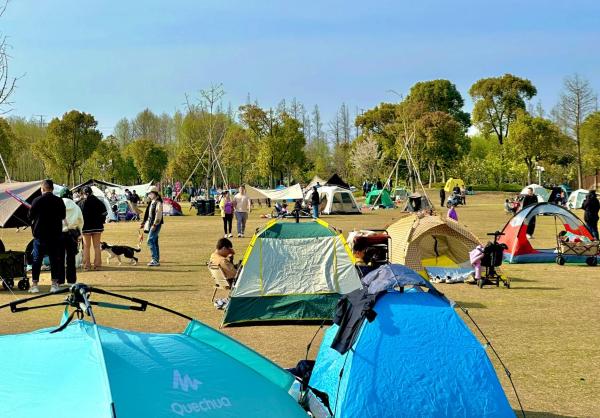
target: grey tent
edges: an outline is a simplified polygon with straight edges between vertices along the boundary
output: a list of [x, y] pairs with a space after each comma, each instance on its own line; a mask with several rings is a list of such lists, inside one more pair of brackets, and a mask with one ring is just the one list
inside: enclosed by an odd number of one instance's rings
[[34, 181], [30, 182], [22, 182], [0, 183], [0, 227], [5, 228], [15, 228], [29, 225], [28, 218], [28, 206], [37, 196], [41, 195], [40, 187], [42, 181]]

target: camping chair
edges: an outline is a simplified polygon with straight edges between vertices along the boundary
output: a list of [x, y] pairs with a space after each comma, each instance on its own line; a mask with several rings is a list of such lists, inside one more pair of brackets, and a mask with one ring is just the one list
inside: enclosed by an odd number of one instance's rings
[[213, 266], [209, 264], [208, 268], [211, 275], [214, 281], [214, 291], [212, 297], [211, 302], [214, 302], [216, 294], [218, 290], [227, 290], [227, 291], [231, 290], [231, 286], [230, 281], [227, 280], [223, 273], [223, 272], [219, 266]]
[[122, 221], [127, 220], [127, 217], [129, 206], [127, 201], [120, 201], [117, 205], [117, 217], [119, 221]]

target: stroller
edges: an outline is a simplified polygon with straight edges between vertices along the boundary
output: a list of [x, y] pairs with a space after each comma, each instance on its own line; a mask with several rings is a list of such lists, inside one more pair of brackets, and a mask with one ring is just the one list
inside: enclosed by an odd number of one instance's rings
[[485, 268], [485, 273], [481, 278], [477, 279], [477, 284], [480, 289], [486, 284], [494, 284], [498, 287], [501, 281], [506, 288], [510, 288], [510, 279], [501, 276], [496, 269], [498, 267], [502, 264], [504, 251], [508, 248], [506, 244], [498, 243], [498, 237], [504, 235], [504, 234], [498, 231], [486, 235], [495, 237], [494, 238], [493, 242], [488, 242], [483, 249], [483, 256], [481, 259], [481, 266]]
[[448, 197], [446, 205], [448, 209], [449, 208], [452, 206], [457, 206], [463, 204], [463, 200], [460, 194], [457, 194], [453, 192], [449, 198]]

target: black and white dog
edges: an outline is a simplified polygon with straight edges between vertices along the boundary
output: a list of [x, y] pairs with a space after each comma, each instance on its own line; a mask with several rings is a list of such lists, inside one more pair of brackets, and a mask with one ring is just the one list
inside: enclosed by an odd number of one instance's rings
[[101, 242], [101, 250], [107, 252], [108, 256], [107, 260], [107, 264], [110, 264], [110, 260], [116, 257], [121, 266], [121, 256], [131, 260], [131, 264], [136, 265], [138, 261], [138, 257], [135, 257], [135, 253], [141, 251], [140, 248], [136, 248], [127, 246], [114, 245], [110, 245], [105, 242]]

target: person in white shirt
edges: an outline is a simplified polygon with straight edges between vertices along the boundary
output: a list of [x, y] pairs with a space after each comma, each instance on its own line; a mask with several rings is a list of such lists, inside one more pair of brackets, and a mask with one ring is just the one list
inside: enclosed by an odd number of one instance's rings
[[64, 276], [68, 284], [72, 284], [76, 283], [76, 255], [78, 254], [79, 242], [84, 221], [82, 212], [80, 208], [72, 199], [72, 195], [69, 189], [66, 188], [60, 193], [66, 208], [66, 216], [63, 222], [63, 244], [66, 257], [66, 274], [61, 276], [63, 279], [58, 284], [64, 284]]
[[244, 237], [246, 224], [251, 207], [250, 199], [246, 195], [246, 191], [244, 186], [240, 186], [239, 191], [234, 197], [233, 201], [235, 210], [235, 217], [236, 215], [238, 237]]

